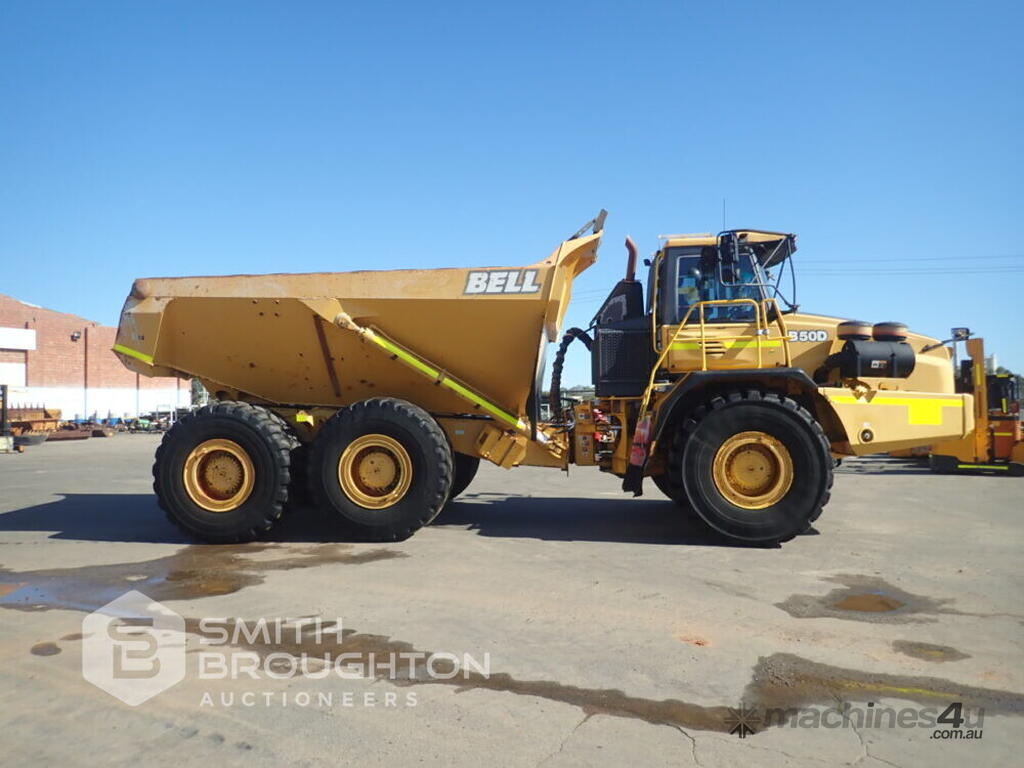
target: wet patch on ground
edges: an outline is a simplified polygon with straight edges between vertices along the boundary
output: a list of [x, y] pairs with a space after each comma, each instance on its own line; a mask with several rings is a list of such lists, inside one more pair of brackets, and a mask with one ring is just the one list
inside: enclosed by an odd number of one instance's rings
[[[458, 659], [417, 649], [412, 643], [346, 628], [337, 635], [325, 632], [323, 622], [280, 637], [233, 639], [230, 649], [253, 652], [266, 663], [288, 666], [287, 656], [297, 660], [298, 672], [316, 676], [345, 653], [344, 666], [361, 668], [368, 677], [400, 687], [429, 685], [450, 687], [458, 693], [483, 690], [544, 699], [578, 708], [586, 716], [603, 715], [686, 729], [729, 733], [735, 726], [739, 702], [758, 711], [793, 711], [769, 721], [771, 727], [788, 723], [798, 708], [897, 699], [928, 706], [943, 706], [954, 700], [993, 714], [1024, 714], [1024, 695], [1008, 691], [968, 686], [940, 678], [873, 673], [824, 665], [786, 653], [761, 657], [753, 668], [750, 681], [735, 700], [712, 705], [681, 700], [637, 697], [617, 689], [581, 687], [550, 680], [521, 679], [503, 672], [486, 674], [470, 669], [457, 669]], [[360, 564], [406, 555], [389, 549], [354, 551], [350, 545], [321, 545], [301, 548], [266, 544], [187, 547], [177, 554], [147, 562], [11, 573], [0, 570], [0, 582], [26, 584], [0, 600], [0, 606], [20, 610], [66, 609], [92, 611], [131, 588], [139, 588], [155, 600], [187, 599], [225, 594], [262, 582], [266, 572], [337, 563]], [[904, 604], [888, 613], [903, 610], [942, 610], [946, 601], [923, 603], [920, 597], [890, 588], [886, 595]], [[196, 651], [201, 637], [209, 638], [197, 618], [186, 618], [186, 630]], [[33, 645], [31, 653], [52, 656], [62, 651], [56, 642]], [[833, 598], [838, 603], [866, 585], [861, 577]], [[393, 666], [378, 663], [386, 657], [400, 660]], [[66, 635], [61, 640], [81, 640], [80, 635]]]
[[33, 655], [40, 656], [49, 656], [56, 655], [62, 652], [62, 650], [56, 643], [50, 642], [44, 642], [33, 645], [30, 650]]
[[303, 546], [258, 543], [233, 545], [190, 545], [171, 555], [144, 562], [13, 572], [0, 567], [0, 607], [25, 611], [60, 609], [91, 611], [135, 588], [156, 601], [192, 599], [229, 594], [264, 582], [266, 572], [299, 569], [338, 564], [358, 565], [408, 556], [402, 551], [384, 548], [357, 550], [348, 544], [322, 544]]
[[[307, 659], [309, 674], [317, 674], [344, 652], [346, 664], [352, 664], [376, 678], [400, 687], [423, 685], [449, 686], [460, 692], [483, 690], [531, 696], [576, 707], [587, 717], [598, 715], [627, 718], [685, 729], [726, 732], [735, 727], [736, 708], [741, 703], [762, 713], [776, 712], [769, 726], [785, 725], [797, 712], [779, 716], [780, 711], [813, 706], [834, 707], [838, 702], [865, 703], [888, 699], [908, 700], [923, 706], [946, 706], [951, 701], [962, 701], [966, 707], [982, 707], [990, 714], [1024, 714], [1024, 694], [969, 686], [939, 678], [872, 673], [820, 664], [788, 653], [759, 658], [752, 671], [751, 680], [736, 700], [719, 705], [706, 705], [675, 699], [655, 699], [632, 696], [620, 690], [580, 687], [547, 680], [524, 680], [505, 673], [484, 674], [456, 667], [457, 663], [389, 637], [345, 629], [340, 643], [312, 635], [279, 643], [244, 643], [237, 646], [269, 661], [272, 653]], [[387, 657], [401, 660], [394, 671], [374, 665]], [[197, 620], [188, 621], [189, 632], [199, 632]]]
[[937, 599], [908, 592], [878, 577], [858, 575], [837, 575], [824, 578], [826, 581], [841, 584], [841, 588], [834, 589], [823, 596], [800, 594], [794, 595], [775, 605], [795, 618], [832, 618], [880, 623], [914, 623], [935, 622], [935, 615], [953, 615], [983, 617], [1001, 616], [1019, 619], [1024, 618], [1015, 614], [966, 612], [952, 607], [953, 598]]
[[931, 662], [947, 662], [967, 659], [971, 656], [952, 647], [919, 642], [898, 640], [891, 643], [894, 651], [914, 658]]
[[[451, 687], [457, 693], [484, 690], [538, 698], [579, 708], [585, 717], [600, 715], [638, 720], [654, 725], [726, 733], [735, 728], [737, 708], [742, 705], [768, 720], [754, 730], [785, 725], [805, 707], [835, 707], [842, 703], [867, 703], [891, 698], [926, 706], [944, 707], [954, 700], [992, 714], [1024, 715], [1024, 695], [1008, 691], [968, 686], [941, 678], [874, 673], [825, 665], [790, 654], [776, 654], [760, 658], [752, 670], [751, 679], [736, 700], [713, 706], [676, 699], [656, 699], [633, 696], [617, 689], [590, 688], [546, 680], [524, 680], [504, 672], [486, 674], [458, 666], [458, 659], [449, 654], [436, 654], [416, 648], [412, 643], [348, 628], [332, 634], [330, 622], [307, 625], [281, 636], [235, 638], [230, 646], [219, 646], [224, 652], [243, 651], [257, 655], [272, 672], [324, 677], [325, 666], [342, 664], [347, 670], [357, 669], [367, 677], [401, 687], [429, 685]], [[188, 618], [185, 631], [195, 639], [190, 653], [211, 648], [198, 642], [200, 638], [210, 641], [209, 629], [202, 626], [199, 619]], [[51, 646], [61, 652], [54, 642], [33, 647]]]

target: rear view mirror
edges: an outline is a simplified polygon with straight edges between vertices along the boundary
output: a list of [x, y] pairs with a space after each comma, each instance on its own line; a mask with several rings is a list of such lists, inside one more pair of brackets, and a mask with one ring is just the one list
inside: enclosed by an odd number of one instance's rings
[[735, 233], [730, 232], [722, 234], [719, 238], [719, 261], [724, 266], [733, 266], [739, 261], [739, 242]]
[[725, 284], [734, 284], [738, 283], [739, 243], [736, 233], [728, 232], [719, 236], [718, 251], [719, 273], [721, 281]]

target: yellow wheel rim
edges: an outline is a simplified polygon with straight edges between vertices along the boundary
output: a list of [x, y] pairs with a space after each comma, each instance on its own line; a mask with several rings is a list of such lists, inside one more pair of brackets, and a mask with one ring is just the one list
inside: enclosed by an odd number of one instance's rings
[[192, 501], [202, 508], [212, 512], [228, 512], [241, 506], [251, 494], [255, 480], [255, 469], [252, 459], [242, 447], [233, 441], [225, 439], [211, 439], [197, 445], [186, 458], [183, 473], [185, 488]]
[[396, 439], [380, 434], [368, 434], [355, 439], [342, 452], [338, 466], [338, 476], [341, 487], [349, 499], [361, 506], [370, 509], [381, 509], [392, 506], [405, 496], [411, 485], [413, 474], [413, 464], [406, 449]]
[[793, 464], [788, 450], [782, 442], [768, 434], [758, 431], [746, 431], [732, 436], [724, 442], [715, 455], [713, 466], [714, 481], [719, 492], [730, 502], [739, 507], [754, 510], [767, 508], [781, 500], [792, 486], [794, 477]]

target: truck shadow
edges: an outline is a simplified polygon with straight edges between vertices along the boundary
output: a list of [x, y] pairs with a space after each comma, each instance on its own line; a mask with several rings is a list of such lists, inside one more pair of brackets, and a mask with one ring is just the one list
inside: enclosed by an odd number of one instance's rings
[[[587, 541], [714, 546], [737, 546], [722, 539], [668, 501], [659, 499], [585, 499], [468, 493], [448, 506], [431, 526], [441, 528], [462, 528], [482, 536], [538, 539], [556, 541]], [[195, 542], [167, 520], [152, 494], [63, 494], [54, 500], [0, 514], [0, 532], [49, 532], [52, 539], [106, 542], [162, 543], [187, 545]], [[320, 543], [360, 541], [338, 525], [332, 517], [316, 509], [302, 508], [287, 516], [266, 536], [267, 541]]]
[[738, 543], [726, 541], [693, 515], [682, 510], [672, 502], [658, 497], [635, 499], [589, 499], [527, 496], [468, 492], [447, 506], [433, 523], [432, 527], [458, 527], [489, 537], [532, 538], [551, 541], [580, 541], [737, 547]]

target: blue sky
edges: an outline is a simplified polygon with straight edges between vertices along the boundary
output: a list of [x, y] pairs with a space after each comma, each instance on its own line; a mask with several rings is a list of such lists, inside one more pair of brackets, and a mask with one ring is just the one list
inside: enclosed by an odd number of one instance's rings
[[[967, 325], [985, 337], [1003, 365], [1024, 371], [1020, 304], [1024, 291], [1024, 247], [1015, 238], [1022, 211], [1024, 82], [1018, 37], [1024, 14], [1017, 3], [874, 2], [474, 3], [47, 2], [7, 0], [0, 8], [0, 292], [112, 324], [133, 278], [152, 275], [524, 264], [538, 260], [602, 206], [611, 211], [600, 262], [578, 281], [579, 299], [568, 320], [583, 325], [623, 268], [622, 236], [630, 232], [646, 255], [663, 232], [718, 231], [724, 223], [798, 232], [798, 297], [804, 309], [873, 321], [898, 320], [938, 337], [954, 325]], [[590, 380], [582, 349], [567, 364], [567, 385]]]

